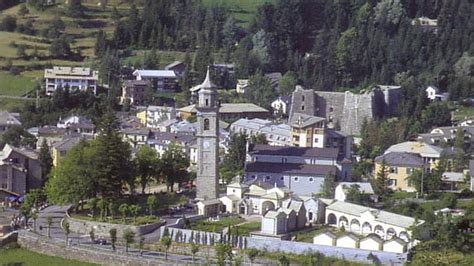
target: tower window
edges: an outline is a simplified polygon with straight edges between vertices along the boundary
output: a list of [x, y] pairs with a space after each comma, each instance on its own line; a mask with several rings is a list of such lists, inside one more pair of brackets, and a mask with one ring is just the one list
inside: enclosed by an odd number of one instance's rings
[[209, 130], [210, 124], [209, 119], [205, 118], [207, 119], [204, 119], [204, 130]]
[[302, 101], [305, 101], [305, 96], [303, 94], [302, 98]]
[[305, 106], [303, 104], [301, 107], [301, 111], [302, 109], [304, 112]]
[[205, 99], [205, 106], [209, 106], [209, 100], [207, 99]]

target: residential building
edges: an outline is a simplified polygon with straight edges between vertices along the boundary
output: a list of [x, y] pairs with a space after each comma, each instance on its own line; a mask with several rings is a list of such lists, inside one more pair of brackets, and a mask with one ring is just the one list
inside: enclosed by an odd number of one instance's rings
[[247, 159], [245, 167], [245, 181], [258, 180], [282, 187], [286, 187], [292, 192], [297, 195], [311, 195], [314, 193], [319, 193], [325, 177], [328, 175], [333, 175], [339, 180], [349, 180], [351, 173], [351, 162], [338, 160], [338, 150], [333, 148], [313, 148], [291, 147], [282, 147], [266, 145], [255, 145], [254, 149], [247, 154]]
[[90, 136], [94, 135], [95, 131], [95, 126], [91, 120], [83, 116], [78, 116], [74, 115], [65, 118], [58, 121], [57, 126], [59, 128], [64, 128], [68, 130], [68, 132], [73, 132], [85, 135], [89, 135]]
[[383, 239], [386, 240], [396, 237], [403, 239], [405, 242], [409, 242], [411, 237], [411, 229], [415, 226], [419, 226], [425, 222], [422, 220], [418, 220], [414, 218], [393, 213], [347, 202], [335, 201], [335, 202], [327, 206], [325, 211], [326, 219], [326, 224], [339, 228], [344, 227], [347, 232], [352, 232], [361, 235], [367, 235], [374, 233]]
[[390, 152], [375, 158], [375, 168], [374, 175], [377, 179], [377, 173], [380, 173], [382, 169], [382, 165], [385, 163], [387, 173], [388, 173], [387, 177], [390, 181], [390, 187], [395, 190], [414, 191], [415, 189], [412, 185], [408, 179], [415, 171], [422, 171], [427, 169], [428, 165], [420, 155], [415, 153], [401, 152]]
[[281, 96], [270, 104], [274, 112], [274, 115], [279, 115], [288, 116], [291, 108], [291, 100], [292, 102], [291, 95], [289, 96]]
[[428, 17], [417, 17], [419, 18], [414, 18], [411, 22], [411, 24], [415, 26], [416, 25], [420, 26], [423, 30], [429, 31], [434, 33], [437, 34], [438, 30], [438, 20], [436, 19], [431, 19]]
[[68, 130], [65, 128], [60, 128], [56, 126], [44, 126], [42, 127], [36, 128], [32, 128], [28, 129], [28, 132], [32, 133], [38, 140], [36, 144], [37, 149], [38, 148], [42, 146], [43, 140], [45, 140], [49, 147], [52, 147], [55, 143], [60, 141], [63, 140], [64, 136], [68, 134]]
[[178, 121], [178, 122], [171, 125], [170, 126], [170, 131], [171, 133], [182, 134], [188, 134], [195, 135], [197, 131], [197, 128], [198, 124], [196, 123], [192, 123], [186, 120], [182, 120], [184, 121]]
[[182, 62], [178, 61], [175, 61], [171, 63], [167, 65], [166, 65], [164, 69], [170, 71], [175, 71], [173, 72], [177, 75], [175, 76], [181, 77], [183, 76], [186, 69], [186, 65]]
[[195, 154], [197, 151], [195, 145], [197, 141], [195, 135], [185, 134], [179, 134], [167, 132], [163, 132], [151, 131], [147, 141], [147, 145], [155, 149], [160, 157], [161, 157], [171, 144], [174, 143], [180, 146], [182, 150], [189, 158], [192, 164], [197, 164], [197, 159]]
[[177, 90], [178, 86], [178, 78], [174, 71], [168, 70], [136, 70], [132, 73], [136, 78], [136, 80], [145, 80], [150, 82], [152, 87], [155, 91], [162, 92], [173, 92]]
[[410, 153], [418, 154], [423, 160], [426, 166], [425, 167], [430, 170], [435, 168], [442, 157], [447, 157], [451, 156], [455, 154], [457, 150], [453, 148], [446, 148], [444, 149], [440, 147], [420, 142], [414, 141], [408, 141], [397, 144], [393, 145], [386, 150], [384, 154], [395, 152]]
[[291, 146], [290, 138], [291, 139], [290, 131], [291, 129], [289, 125], [285, 124], [276, 124], [269, 120], [259, 119], [260, 118], [250, 119], [242, 118], [231, 124], [230, 131], [234, 133], [242, 133], [248, 136], [253, 136], [261, 134], [265, 135], [269, 145], [276, 146]]
[[175, 108], [171, 107], [161, 106], [148, 106], [146, 110], [146, 127], [151, 128], [157, 128], [159, 124], [165, 121], [170, 120], [174, 120], [176, 117], [176, 112]]
[[0, 112], [0, 134], [1, 134], [13, 126], [20, 126], [21, 124], [21, 122], [19, 120], [19, 114], [17, 113], [12, 113], [1, 111]]
[[291, 127], [291, 142], [292, 146], [301, 147], [326, 148], [337, 148], [340, 156], [346, 158], [351, 158], [351, 154], [352, 138], [345, 135], [341, 132], [327, 127], [325, 118], [312, 116], [300, 113], [294, 113], [292, 117], [288, 120]]
[[474, 137], [474, 125], [465, 126], [459, 125], [460, 126], [442, 127], [434, 128], [428, 133], [419, 134], [417, 140], [429, 144], [433, 145], [448, 144], [450, 147], [454, 144], [458, 130], [463, 130], [463, 138], [466, 148], [470, 148], [471, 145], [474, 140], [473, 135]]
[[146, 145], [150, 134], [150, 129], [142, 128], [124, 128], [126, 129], [121, 129], [121, 133], [123, 134], [123, 140], [128, 141], [133, 148], [137, 148], [142, 145]]
[[120, 104], [123, 105], [127, 102], [127, 100], [130, 105], [138, 105], [143, 104], [143, 103], [145, 99], [145, 92], [147, 88], [151, 89], [151, 85], [150, 81], [146, 80], [127, 80], [123, 82], [122, 87], [122, 94], [120, 98]]
[[432, 101], [447, 101], [449, 98], [449, 93], [440, 93], [440, 91], [437, 87], [433, 86], [429, 86], [425, 89], [427, 96], [427, 98]]
[[[261, 107], [251, 103], [222, 103], [219, 108], [220, 120], [236, 120], [242, 118], [246, 118], [250, 119], [257, 118], [265, 118], [269, 116], [269, 111]], [[191, 116], [195, 116], [197, 112], [194, 104], [188, 106], [177, 109], [180, 114], [180, 117], [184, 120]]]
[[7, 191], [23, 195], [31, 189], [37, 188], [41, 188], [43, 184], [43, 180], [41, 168], [41, 164], [38, 158], [38, 153], [32, 150], [21, 148], [17, 148], [10, 145], [6, 144], [0, 154], [0, 188]]
[[95, 95], [97, 93], [97, 89], [99, 77], [99, 72], [89, 68], [77, 67], [73, 67], [55, 66], [51, 69], [45, 69], [44, 74], [46, 93], [47, 95], [51, 95], [60, 87], [64, 88], [62, 89], [68, 88], [71, 90], [78, 90], [85, 91], [89, 89], [93, 91]]
[[236, 88], [236, 92], [239, 94], [245, 94], [245, 93], [248, 88], [248, 79], [238, 79], [237, 81]]
[[459, 192], [461, 189], [460, 185], [466, 183], [464, 173], [460, 172], [444, 172], [441, 177], [441, 189], [442, 191], [455, 192]]
[[53, 166], [57, 167], [59, 164], [60, 159], [64, 157], [68, 151], [72, 149], [74, 146], [78, 145], [81, 141], [85, 139], [84, 137], [80, 136], [74, 136], [72, 137], [67, 137], [65, 138], [61, 141], [57, 142], [52, 145], [51, 151], [53, 162]]
[[335, 196], [334, 198], [339, 201], [345, 201], [347, 197], [347, 194], [349, 190], [352, 186], [356, 186], [362, 194], [368, 195], [372, 198], [375, 199], [375, 195], [372, 187], [370, 183], [368, 182], [341, 182], [336, 186], [335, 191]]

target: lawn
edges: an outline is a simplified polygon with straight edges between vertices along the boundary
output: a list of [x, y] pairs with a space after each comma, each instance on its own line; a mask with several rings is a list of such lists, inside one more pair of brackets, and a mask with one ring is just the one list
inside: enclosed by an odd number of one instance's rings
[[203, 3], [207, 5], [223, 5], [229, 7], [232, 13], [240, 25], [244, 27], [247, 27], [252, 19], [258, 7], [263, 4], [267, 2], [272, 2], [272, 0], [203, 0]]
[[194, 230], [212, 232], [221, 232], [225, 228], [245, 222], [245, 219], [242, 218], [238, 216], [234, 216], [230, 217], [224, 217], [219, 220], [220, 221], [215, 221], [201, 220], [191, 223], [190, 227], [192, 227], [190, 229]]
[[16, 265], [29, 266], [27, 265], [36, 266], [61, 266], [66, 265], [70, 266], [97, 265], [95, 264], [82, 262], [74, 260], [63, 259], [63, 258], [49, 256], [29, 251], [25, 249], [20, 248], [17, 249], [0, 250], [0, 265]]
[[26, 105], [28, 103], [34, 101], [34, 99], [15, 99], [1, 98], [0, 96], [0, 110], [3, 111], [15, 112], [19, 112], [19, 109]]
[[15, 96], [20, 96], [24, 95], [30, 91], [34, 88], [34, 82], [31, 78], [20, 75], [12, 75], [6, 72], [0, 72], [0, 95]]
[[453, 112], [453, 120], [457, 121], [471, 118], [474, 118], [474, 107], [462, 106]]
[[249, 236], [251, 232], [261, 231], [261, 222], [259, 221], [257, 222], [251, 222], [247, 223], [237, 226], [236, 226], [231, 230], [235, 233], [242, 236]]

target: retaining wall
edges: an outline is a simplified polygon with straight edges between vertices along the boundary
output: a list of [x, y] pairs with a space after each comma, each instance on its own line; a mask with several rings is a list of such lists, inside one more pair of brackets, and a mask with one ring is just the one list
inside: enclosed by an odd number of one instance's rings
[[29, 250], [42, 254], [87, 262], [94, 263], [101, 265], [151, 265], [174, 264], [170, 261], [165, 261], [155, 258], [148, 258], [135, 255], [121, 253], [120, 251], [113, 253], [96, 249], [88, 248], [80, 246], [71, 246], [65, 247], [65, 243], [60, 241], [56, 241], [27, 232], [21, 231], [18, 236], [18, 243], [23, 247]]
[[93, 227], [96, 236], [109, 236], [110, 229], [115, 228], [118, 236], [122, 236], [124, 231], [128, 229], [134, 232], [136, 236], [139, 236], [150, 233], [156, 230], [160, 227], [166, 223], [163, 220], [157, 223], [139, 226], [127, 225], [106, 223], [102, 222], [90, 221], [83, 220], [67, 217], [67, 220], [70, 226], [70, 231], [81, 234], [89, 234]]

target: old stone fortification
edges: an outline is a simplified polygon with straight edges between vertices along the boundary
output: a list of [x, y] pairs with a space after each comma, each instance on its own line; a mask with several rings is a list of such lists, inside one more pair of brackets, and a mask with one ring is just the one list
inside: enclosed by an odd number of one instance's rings
[[161, 265], [169, 263], [171, 261], [165, 261], [155, 258], [150, 258], [129, 254], [124, 254], [121, 250], [113, 253], [86, 246], [70, 246], [66, 247], [64, 242], [56, 242], [51, 239], [48, 239], [29, 232], [21, 231], [18, 235], [18, 243], [24, 248], [42, 254], [76, 260], [104, 265]]
[[351, 135], [359, 135], [364, 119], [372, 119], [392, 116], [396, 116], [401, 95], [401, 87], [379, 86], [367, 91], [359, 93], [345, 92], [333, 92], [315, 91], [310, 89], [306, 90], [298, 85], [293, 93], [290, 116], [296, 113], [301, 113], [327, 118], [329, 126], [335, 127], [339, 127], [343, 133]]
[[139, 236], [153, 232], [165, 223], [163, 220], [157, 223], [145, 225], [138, 226], [128, 225], [114, 224], [99, 222], [82, 220], [69, 217], [66, 218], [69, 223], [71, 231], [81, 234], [89, 234], [93, 227], [96, 236], [109, 236], [110, 229], [115, 228], [117, 231], [117, 235], [121, 236], [126, 229], [130, 230], [134, 232], [136, 236]]

